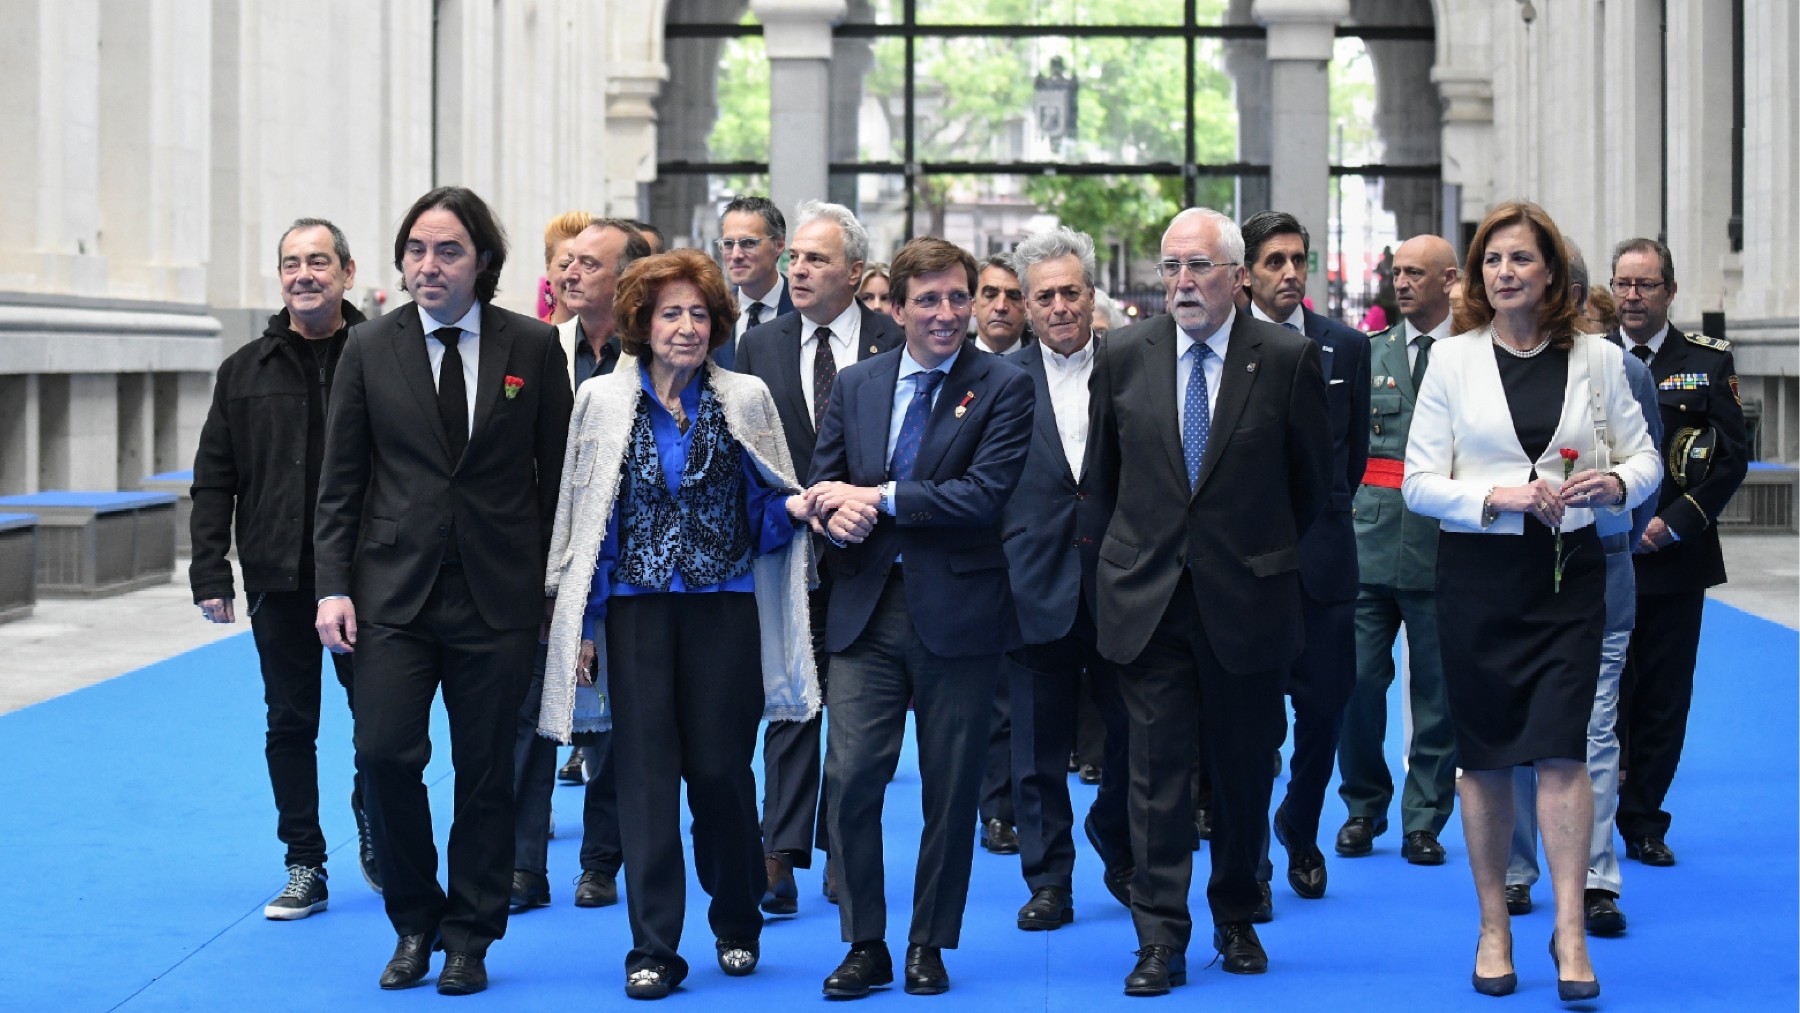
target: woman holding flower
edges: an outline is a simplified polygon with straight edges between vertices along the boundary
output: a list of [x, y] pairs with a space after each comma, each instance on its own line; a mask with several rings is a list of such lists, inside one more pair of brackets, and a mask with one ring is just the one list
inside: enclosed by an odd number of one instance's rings
[[1586, 950], [1582, 907], [1593, 801], [1585, 766], [1587, 725], [1596, 689], [1605, 609], [1603, 558], [1593, 527], [1595, 511], [1624, 511], [1654, 494], [1662, 475], [1658, 456], [1626, 382], [1620, 349], [1597, 335], [1579, 335], [1565, 249], [1555, 223], [1534, 203], [1507, 203], [1490, 211], [1471, 244], [1455, 335], [1433, 348], [1411, 428], [1402, 490], [1409, 508], [1441, 521], [1436, 594], [1450, 713], [1457, 732], [1462, 818], [1482, 917], [1472, 984], [1485, 994], [1508, 994], [1517, 983], [1503, 883], [1513, 819], [1511, 768], [1528, 764], [1537, 771], [1539, 817], [1555, 896], [1556, 920], [1550, 946], [1564, 1000], [1591, 998], [1599, 987]]

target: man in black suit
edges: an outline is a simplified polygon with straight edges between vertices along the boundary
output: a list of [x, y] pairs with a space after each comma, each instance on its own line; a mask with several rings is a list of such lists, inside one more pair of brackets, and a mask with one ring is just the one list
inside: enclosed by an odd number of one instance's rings
[[1093, 609], [1093, 564], [1113, 506], [1101, 487], [1100, 440], [1091, 438], [1089, 386], [1095, 363], [1105, 350], [1092, 335], [1095, 262], [1093, 240], [1085, 234], [1063, 228], [1027, 237], [1012, 253], [1025, 287], [1025, 306], [1038, 340], [1007, 355], [1031, 377], [1035, 395], [1034, 433], [1020, 485], [1005, 508], [1003, 536], [1024, 644], [1005, 663], [1012, 713], [1010, 735], [1013, 789], [1022, 871], [1032, 896], [1016, 915], [1023, 930], [1052, 930], [1072, 921], [1073, 819], [1066, 766], [1074, 744], [1082, 683], [1086, 681], [1105, 726], [1105, 761], [1098, 795], [1084, 826], [1105, 868], [1104, 882], [1117, 899], [1129, 906], [1130, 846], [1126, 806], [1125, 718], [1113, 665], [1098, 654]]
[[830, 843], [838, 866], [841, 929], [852, 950], [823, 984], [826, 996], [855, 998], [891, 981], [880, 812], [902, 745], [909, 699], [915, 716], [924, 813], [905, 972], [907, 992], [934, 995], [950, 987], [940, 950], [958, 945], [974, 844], [967, 828], [976, 808], [1000, 656], [1021, 643], [1001, 541], [1001, 511], [1020, 478], [1031, 436], [1031, 380], [1015, 365], [964, 347], [976, 273], [970, 254], [939, 238], [911, 241], [892, 262], [891, 283], [906, 344], [842, 371], [822, 420], [807, 495], [828, 536], [844, 546], [828, 554], [832, 582], [825, 642], [831, 657], [831, 697], [825, 780]]
[[732, 339], [713, 352], [713, 360], [723, 368], [733, 369], [739, 342], [749, 330], [780, 315], [791, 313], [795, 307], [780, 272], [779, 264], [786, 240], [786, 222], [782, 212], [767, 198], [740, 195], [728, 203], [721, 215], [721, 238], [716, 242], [726, 273], [736, 294], [739, 313]]
[[[375, 834], [388, 915], [401, 939], [379, 982], [385, 988], [410, 988], [428, 973], [432, 948], [448, 950], [438, 992], [465, 995], [486, 988], [485, 951], [505, 933], [514, 844], [512, 774], [515, 717], [529, 681], [536, 631], [546, 615], [542, 582], [572, 401], [566, 363], [553, 328], [491, 305], [507, 250], [504, 234], [484, 202], [468, 189], [445, 186], [421, 196], [404, 218], [395, 241], [395, 263], [414, 302], [354, 329], [341, 360], [331, 406], [316, 526], [318, 633], [333, 652], [357, 651], [355, 745]], [[454, 822], [450, 833], [448, 896], [438, 885], [429, 803], [421, 775], [432, 751], [428, 736], [431, 700], [442, 685], [456, 769]]]
[[1281, 746], [1286, 675], [1303, 645], [1299, 541], [1330, 497], [1330, 434], [1318, 346], [1304, 337], [1237, 312], [1233, 300], [1242, 283], [1243, 240], [1235, 222], [1214, 210], [1195, 208], [1178, 213], [1163, 236], [1160, 265], [1170, 312], [1112, 334], [1093, 386], [1116, 505], [1098, 554], [1096, 603], [1099, 653], [1122, 666], [1120, 683], [1129, 719], [1130, 834], [1135, 872], [1129, 895], [1141, 950], [1125, 989], [1131, 995], [1160, 995], [1186, 980], [1193, 806], [1189, 773], [1202, 720], [1216, 813], [1208, 897], [1226, 972], [1261, 973], [1268, 961], [1250, 921], [1261, 895], [1256, 877], [1272, 785], [1270, 757]]
[[1629, 857], [1649, 866], [1673, 866], [1676, 857], [1664, 841], [1672, 818], [1662, 807], [1683, 751], [1706, 589], [1727, 580], [1715, 521], [1746, 475], [1749, 453], [1734, 361], [1727, 341], [1672, 329], [1667, 315], [1677, 289], [1671, 253], [1661, 242], [1640, 238], [1621, 243], [1614, 253], [1612, 282], [1625, 349], [1649, 364], [1658, 388], [1665, 461], [1679, 461], [1662, 483], [1656, 512], [1634, 550], [1638, 612], [1623, 675], [1618, 725], [1627, 775], [1621, 787], [1616, 821]]
[[[1273, 816], [1274, 837], [1288, 850], [1287, 881], [1299, 897], [1316, 900], [1324, 895], [1327, 876], [1323, 856], [1316, 843], [1324, 796], [1332, 774], [1344, 713], [1356, 680], [1354, 617], [1359, 578], [1351, 504], [1366, 469], [1369, 442], [1370, 346], [1366, 335], [1303, 306], [1311, 238], [1296, 217], [1281, 211], [1262, 211], [1242, 223], [1251, 316], [1304, 334], [1317, 345], [1326, 382], [1331, 446], [1331, 489], [1328, 501], [1299, 544], [1305, 647], [1289, 673], [1288, 691], [1294, 709], [1293, 746], [1287, 794]], [[1429, 830], [1409, 833], [1403, 850], [1414, 863], [1441, 864], [1444, 851]], [[1267, 834], [1259, 873], [1265, 904], [1272, 904], [1267, 885], [1272, 877]]]
[[[855, 288], [868, 254], [869, 234], [849, 209], [841, 205], [808, 200], [797, 207], [797, 225], [790, 247], [789, 289], [798, 312], [785, 314], [746, 333], [738, 348], [735, 369], [761, 377], [774, 398], [797, 474], [810, 473], [819, 422], [828, 406], [838, 374], [860, 360], [901, 345], [904, 337], [891, 315], [874, 313], [855, 298]], [[770, 914], [793, 914], [798, 910], [793, 868], [810, 868], [813, 847], [829, 851], [822, 824], [814, 825], [820, 802], [821, 716], [805, 721], [769, 722], [764, 737], [763, 833], [768, 883], [761, 907]], [[822, 566], [819, 586], [808, 595], [822, 693], [825, 687], [828, 656], [822, 645], [831, 576]], [[835, 891], [827, 874], [826, 895]]]

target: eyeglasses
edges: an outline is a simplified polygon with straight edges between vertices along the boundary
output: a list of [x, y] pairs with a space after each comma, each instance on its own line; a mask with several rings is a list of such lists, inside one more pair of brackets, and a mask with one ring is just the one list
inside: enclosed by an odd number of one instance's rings
[[934, 292], [908, 298], [908, 302], [919, 311], [927, 313], [936, 311], [942, 302], [948, 302], [952, 308], [959, 311], [968, 308], [974, 299], [966, 292], [957, 291], [945, 296], [940, 296]]
[[729, 255], [735, 249], [740, 249], [747, 254], [752, 252], [766, 240], [762, 238], [754, 238], [734, 239], [727, 238], [716, 240], [716, 246], [723, 253]]
[[1647, 296], [1652, 296], [1666, 287], [1667, 283], [1663, 281], [1624, 279], [1614, 278], [1611, 283], [1611, 288], [1618, 292], [1625, 293], [1635, 291]]
[[1165, 278], [1172, 280], [1178, 277], [1184, 268], [1196, 277], [1202, 277], [1216, 267], [1236, 266], [1237, 262], [1216, 263], [1203, 258], [1195, 258], [1184, 261], [1162, 260], [1157, 265], [1158, 272]]

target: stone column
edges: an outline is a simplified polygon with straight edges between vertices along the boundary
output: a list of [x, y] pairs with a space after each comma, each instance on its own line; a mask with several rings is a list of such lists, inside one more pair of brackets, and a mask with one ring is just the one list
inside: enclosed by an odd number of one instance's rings
[[[1270, 207], [1294, 214], [1315, 235], [1314, 249], [1323, 251], [1323, 234], [1328, 225], [1329, 141], [1330, 129], [1327, 66], [1333, 53], [1335, 27], [1349, 15], [1349, 0], [1255, 0], [1252, 15], [1267, 28], [1267, 53], [1270, 69]], [[1327, 278], [1322, 264], [1308, 275], [1308, 294], [1317, 308], [1326, 306]]]
[[605, 165], [607, 214], [637, 219], [650, 213], [640, 200], [640, 186], [654, 181], [656, 175], [657, 129], [656, 101], [668, 76], [668, 68], [661, 60], [616, 63], [606, 82], [606, 156]]
[[831, 28], [847, 11], [845, 0], [752, 0], [752, 9], [763, 25], [766, 49], [771, 67], [770, 199], [788, 215], [801, 199], [826, 197], [828, 190], [830, 90]]

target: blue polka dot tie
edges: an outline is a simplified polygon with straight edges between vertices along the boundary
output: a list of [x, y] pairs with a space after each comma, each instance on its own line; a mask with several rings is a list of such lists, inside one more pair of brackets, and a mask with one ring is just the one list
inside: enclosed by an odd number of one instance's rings
[[905, 411], [901, 428], [890, 463], [889, 475], [893, 480], [902, 481], [911, 479], [931, 408], [931, 395], [946, 376], [943, 372], [932, 370], [915, 374], [915, 392]]
[[1208, 390], [1203, 367], [1206, 358], [1214, 354], [1211, 348], [1203, 343], [1195, 343], [1186, 353], [1192, 360], [1185, 391], [1182, 427], [1182, 442], [1190, 490], [1196, 486], [1210, 431], [1210, 410]]

